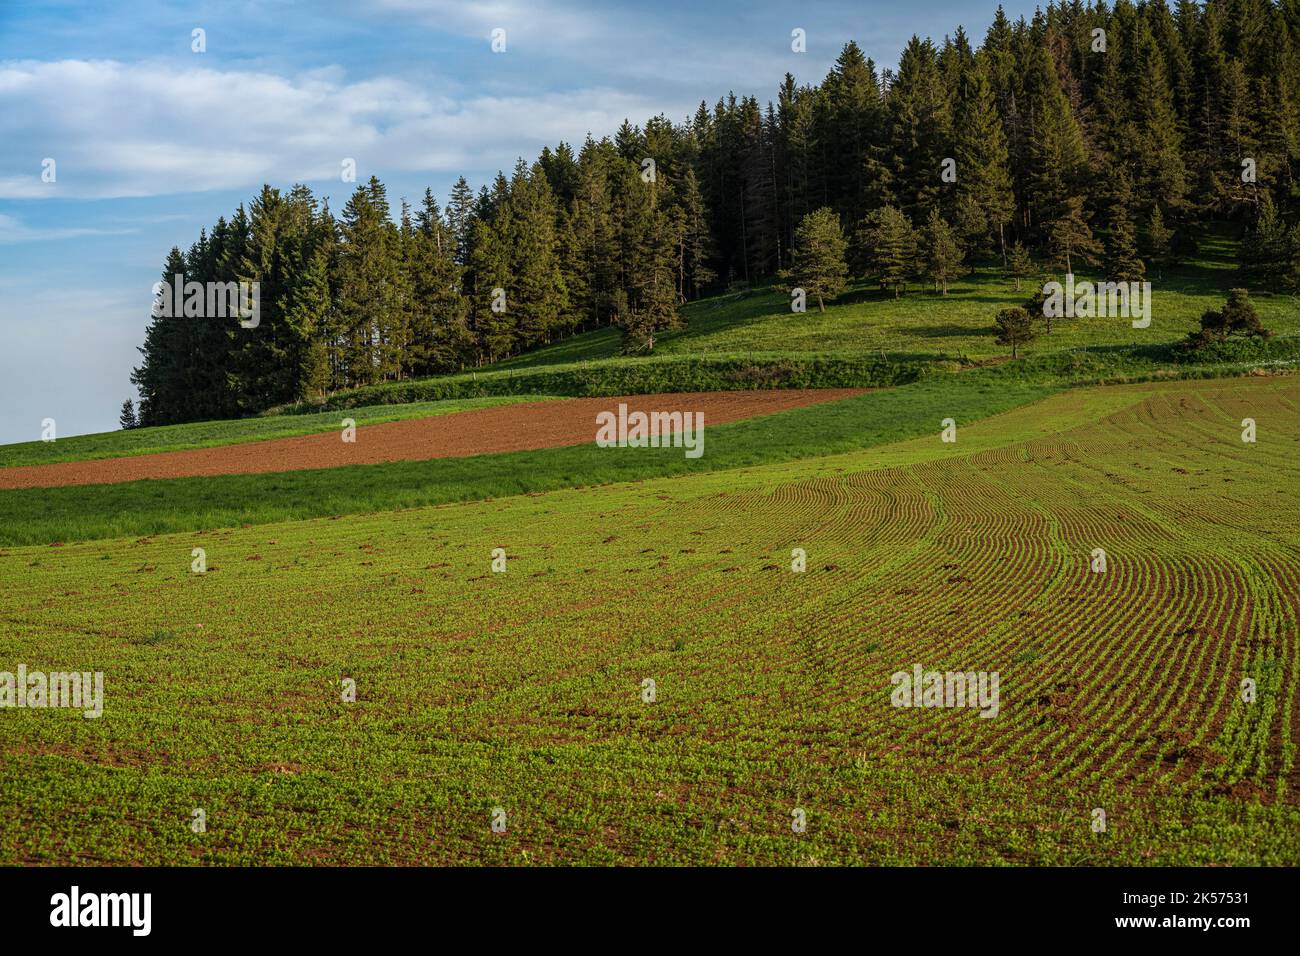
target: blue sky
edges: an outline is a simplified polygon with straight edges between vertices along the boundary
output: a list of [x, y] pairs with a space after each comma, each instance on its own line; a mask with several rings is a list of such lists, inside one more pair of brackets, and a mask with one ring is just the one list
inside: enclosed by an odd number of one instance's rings
[[[731, 90], [769, 100], [786, 70], [802, 82], [819, 82], [844, 43], [853, 38], [882, 66], [892, 66], [912, 33], [940, 39], [962, 24], [976, 44], [984, 34], [997, 2], [710, 2], [590, 3], [549, 0], [356, 0], [295, 3], [284, 0], [236, 0], [214, 3], [0, 1], [0, 401], [0, 442], [35, 440], [44, 418], [55, 418], [60, 436], [114, 429], [121, 401], [135, 395], [128, 379], [148, 318], [152, 286], [172, 245], [187, 248], [201, 229], [252, 196], [264, 181], [282, 187], [305, 181], [337, 210], [352, 187], [338, 179], [341, 160], [354, 157], [359, 179], [378, 174], [394, 202], [432, 187], [440, 201], [460, 173], [477, 187], [521, 155], [531, 160], [547, 144], [612, 134], [624, 117], [638, 124], [660, 111], [679, 121]], [[807, 53], [791, 53], [790, 32], [798, 26], [807, 32]], [[494, 28], [505, 29], [506, 51], [493, 54], [489, 39]], [[1008, 16], [1032, 15], [1032, 3], [1004, 3]], [[206, 30], [206, 53], [191, 51], [193, 29]], [[41, 181], [42, 160], [56, 161], [56, 182]]]

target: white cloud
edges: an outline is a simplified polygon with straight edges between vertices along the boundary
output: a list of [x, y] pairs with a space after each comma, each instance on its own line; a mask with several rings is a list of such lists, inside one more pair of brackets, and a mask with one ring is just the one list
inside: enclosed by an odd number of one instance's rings
[[138, 231], [133, 229], [103, 229], [83, 227], [66, 227], [56, 228], [28, 226], [16, 217], [0, 214], [0, 244], [23, 243], [60, 240], [92, 236], [120, 235]]
[[[533, 158], [543, 145], [612, 133], [626, 116], [639, 121], [663, 108], [648, 96], [608, 88], [457, 99], [396, 78], [381, 76], [348, 83], [337, 70], [316, 70], [293, 76], [202, 68], [182, 69], [163, 63], [67, 60], [55, 62], [20, 61], [0, 64], [0, 169], [19, 172], [0, 179], [0, 200], [52, 195], [64, 198], [138, 197], [337, 178], [343, 158], [356, 159], [359, 178], [386, 171], [457, 172], [510, 166], [518, 155]], [[41, 159], [57, 159], [57, 183], [40, 182]]]

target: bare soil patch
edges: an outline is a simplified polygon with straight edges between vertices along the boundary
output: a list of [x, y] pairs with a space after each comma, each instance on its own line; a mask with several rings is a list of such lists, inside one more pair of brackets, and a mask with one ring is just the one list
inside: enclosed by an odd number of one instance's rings
[[267, 473], [402, 461], [414, 461], [576, 445], [596, 440], [596, 415], [626, 402], [630, 411], [703, 412], [706, 427], [860, 395], [868, 389], [807, 389], [679, 393], [538, 401], [358, 427], [353, 444], [342, 441], [342, 429], [314, 435], [130, 457], [0, 468], [0, 489], [52, 487], [203, 476]]

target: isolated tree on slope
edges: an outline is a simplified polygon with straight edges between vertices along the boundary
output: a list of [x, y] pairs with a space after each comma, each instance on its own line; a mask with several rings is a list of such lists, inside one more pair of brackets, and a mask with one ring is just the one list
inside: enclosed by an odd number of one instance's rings
[[997, 344], [1011, 345], [1013, 359], [1018, 357], [1018, 347], [1035, 339], [1032, 317], [1028, 310], [1022, 307], [1013, 308], [1000, 310], [995, 319]]
[[823, 207], [805, 216], [796, 230], [794, 237], [794, 260], [787, 276], [793, 286], [803, 288], [807, 295], [815, 297], [820, 311], [825, 312], [824, 299], [837, 297], [846, 287], [847, 268], [845, 257], [847, 244], [843, 234], [838, 216], [829, 207]]
[[120, 427], [124, 430], [132, 429], [138, 427], [138, 423], [133, 402], [129, 397], [122, 405], [119, 417], [119, 421]]
[[1185, 346], [1194, 350], [1227, 341], [1230, 335], [1236, 334], [1244, 337], [1266, 339], [1272, 336], [1272, 332], [1263, 327], [1245, 288], [1230, 289], [1228, 300], [1222, 310], [1207, 310], [1201, 317], [1199, 330], [1190, 334]]

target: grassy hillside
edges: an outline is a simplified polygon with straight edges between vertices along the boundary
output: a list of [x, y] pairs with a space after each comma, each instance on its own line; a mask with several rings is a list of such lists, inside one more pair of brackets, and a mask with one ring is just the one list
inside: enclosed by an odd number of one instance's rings
[[[332, 397], [325, 407], [341, 409], [376, 403], [543, 391], [554, 394], [589, 395], [727, 388], [878, 386], [901, 385], [933, 372], [1004, 360], [1008, 350], [994, 341], [993, 320], [998, 309], [1023, 304], [1043, 279], [1026, 280], [1020, 292], [996, 268], [984, 267], [955, 283], [946, 297], [918, 286], [901, 298], [861, 285], [822, 312], [790, 313], [788, 297], [769, 289], [757, 289], [695, 302], [683, 308], [687, 328], [660, 336], [653, 356], [622, 357], [620, 332], [606, 327], [473, 372], [349, 390]], [[1223, 305], [1228, 289], [1240, 284], [1234, 243], [1220, 233], [1206, 240], [1199, 258], [1152, 277], [1151, 327], [1135, 330], [1127, 318], [1076, 318], [1059, 320], [1024, 351], [1040, 368], [1059, 367], [1052, 358], [1081, 352], [1110, 354], [1113, 367], [1092, 379], [1144, 374], [1136, 365], [1173, 365], [1182, 361], [1170, 348], [1198, 326], [1202, 312]], [[1264, 325], [1292, 344], [1256, 350], [1260, 359], [1294, 358], [1300, 329], [1300, 304], [1295, 297], [1255, 293], [1253, 298]], [[1086, 377], [1065, 377], [1069, 383], [1087, 382]], [[302, 405], [289, 411], [311, 411], [316, 406]]]
[[[926, 437], [834, 456], [693, 476], [375, 515], [65, 546], [9, 549], [0, 554], [0, 611], [11, 656], [35, 668], [105, 671], [104, 715], [96, 721], [65, 711], [10, 710], [0, 742], [0, 863], [739, 863], [1300, 864], [1294, 796], [1300, 523], [1291, 477], [1300, 395], [1295, 377], [1130, 386], [1065, 393], [980, 422], [960, 403], [957, 443]], [[891, 707], [891, 673], [922, 667], [999, 672], [999, 715]], [[1247, 414], [1261, 423], [1257, 445], [1239, 441], [1239, 420]], [[1258, 680], [1258, 701], [1243, 704], [1237, 686], [1245, 675]], [[189, 574], [191, 547], [207, 549], [209, 572]], [[1100, 546], [1110, 555], [1107, 573], [1090, 573], [1089, 554]], [[507, 549], [507, 573], [490, 573], [490, 552]], [[807, 571], [790, 572], [793, 547], [807, 549]], [[207, 833], [191, 832], [192, 810], [206, 811]], [[496, 807], [506, 811], [506, 833], [489, 828]], [[343, 679], [356, 680], [356, 702], [341, 700]], [[807, 832], [791, 832], [794, 809], [806, 812]], [[1096, 808], [1107, 812], [1106, 832], [1091, 831]]]
[[[788, 296], [765, 288], [704, 300], [684, 307], [687, 329], [658, 338], [656, 355], [699, 355], [778, 352], [793, 355], [851, 356], [884, 352], [900, 360], [974, 358], [1006, 355], [1007, 349], [994, 343], [993, 318], [999, 309], [1023, 304], [1044, 280], [1024, 280], [1021, 293], [996, 268], [985, 267], [955, 282], [947, 296], [937, 295], [922, 283], [898, 299], [871, 286], [856, 286], [820, 314], [815, 308], [801, 315], [791, 314]], [[1202, 312], [1222, 305], [1228, 288], [1243, 284], [1236, 272], [1237, 245], [1220, 233], [1207, 239], [1198, 258], [1163, 273], [1150, 275], [1153, 297], [1151, 327], [1134, 330], [1127, 319], [1066, 319], [1028, 348], [1030, 354], [1115, 345], [1155, 345], [1171, 342], [1198, 328]], [[497, 368], [521, 369], [545, 365], [614, 358], [621, 343], [616, 330], [603, 328], [499, 364]], [[1295, 297], [1257, 292], [1252, 294], [1264, 325], [1285, 336], [1300, 333], [1300, 306]], [[1080, 274], [1076, 281], [1099, 278]]]

